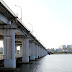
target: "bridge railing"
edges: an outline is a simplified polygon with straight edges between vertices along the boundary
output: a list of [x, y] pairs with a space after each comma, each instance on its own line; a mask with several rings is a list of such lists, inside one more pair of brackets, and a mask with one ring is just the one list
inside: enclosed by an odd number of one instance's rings
[[4, 55], [0, 55], [0, 60], [3, 60], [4, 59]]

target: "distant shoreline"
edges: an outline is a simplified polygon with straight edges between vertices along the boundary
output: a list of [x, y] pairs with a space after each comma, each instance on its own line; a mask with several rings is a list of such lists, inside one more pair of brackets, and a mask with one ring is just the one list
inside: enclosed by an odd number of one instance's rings
[[49, 54], [72, 54], [71, 52], [69, 53], [54, 53], [50, 52], [47, 54], [51, 55]]
[[52, 53], [55, 54], [72, 54], [72, 53]]

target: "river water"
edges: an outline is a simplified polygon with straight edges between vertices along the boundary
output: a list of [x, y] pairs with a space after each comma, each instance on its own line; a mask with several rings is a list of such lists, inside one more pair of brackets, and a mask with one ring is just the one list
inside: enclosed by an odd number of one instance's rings
[[21, 69], [20, 70], [15, 72], [72, 72], [72, 54], [54, 54], [52, 55], [47, 55], [44, 57], [35, 61], [30, 61], [30, 64], [23, 64], [17, 68]]

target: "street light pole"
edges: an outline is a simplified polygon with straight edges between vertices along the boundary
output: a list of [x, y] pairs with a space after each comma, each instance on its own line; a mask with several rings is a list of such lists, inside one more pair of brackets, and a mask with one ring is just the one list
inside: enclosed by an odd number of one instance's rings
[[20, 18], [22, 21], [22, 8], [20, 6], [16, 5], [15, 6], [20, 8], [21, 10], [21, 18]]

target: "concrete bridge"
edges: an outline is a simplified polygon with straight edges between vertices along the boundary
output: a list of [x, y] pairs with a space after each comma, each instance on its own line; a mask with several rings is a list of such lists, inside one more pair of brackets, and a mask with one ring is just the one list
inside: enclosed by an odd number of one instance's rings
[[[44, 56], [48, 54], [48, 53], [46, 49], [36, 38], [36, 37], [33, 36], [30, 32], [24, 25], [23, 23], [14, 13], [3, 1], [4, 0], [0, 0], [0, 40], [3, 40], [4, 48], [4, 55], [0, 55], [2, 56], [0, 58], [3, 59], [4, 59], [4, 67], [7, 68], [16, 68], [16, 58], [22, 57], [22, 62], [24, 63], [28, 63], [29, 61], [30, 60], [36, 60], [34, 59], [42, 57]], [[16, 54], [17, 45], [18, 46], [20, 46], [20, 54]], [[30, 55], [30, 59], [29, 58]]]

